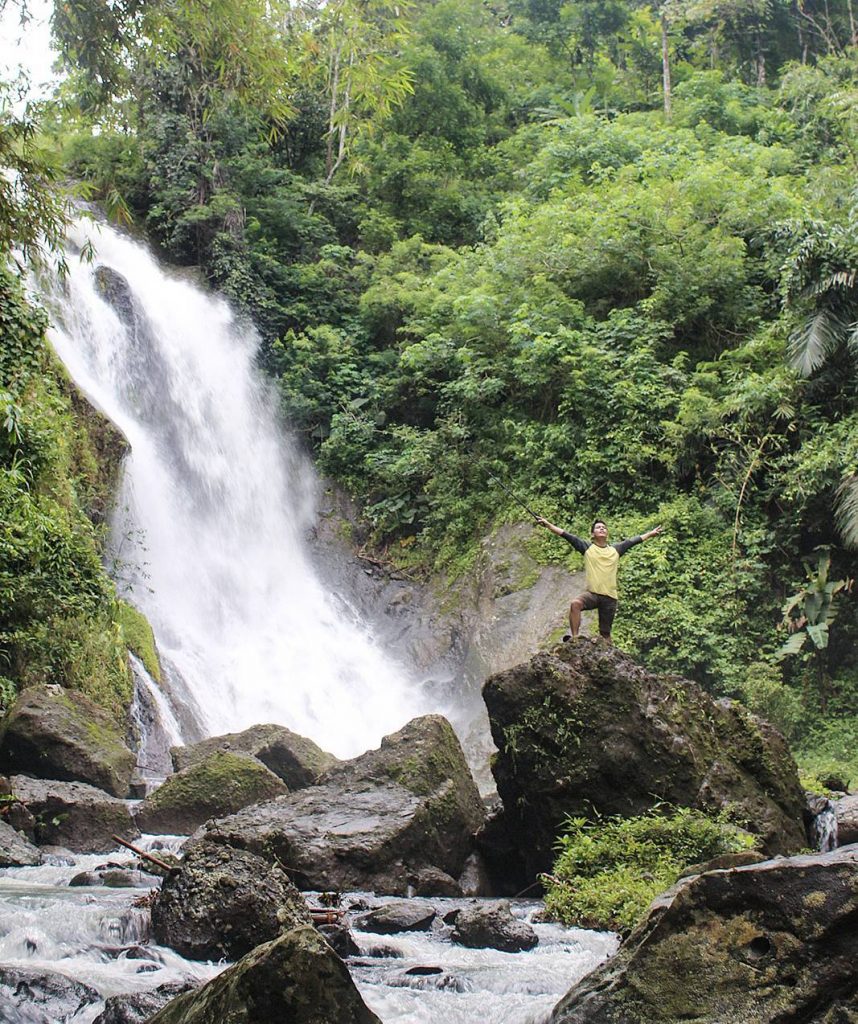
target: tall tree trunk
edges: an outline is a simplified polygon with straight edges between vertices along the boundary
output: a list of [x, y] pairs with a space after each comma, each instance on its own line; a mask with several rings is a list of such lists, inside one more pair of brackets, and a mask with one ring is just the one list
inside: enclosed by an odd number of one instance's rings
[[665, 117], [670, 119], [671, 113], [671, 81], [669, 55], [668, 24], [666, 16], [663, 12], [661, 16], [662, 50], [663, 89], [664, 109]]
[[853, 0], [847, 0], [847, 5], [849, 18], [851, 42], [851, 45], [855, 46], [858, 45], [858, 27], [856, 24], [853, 7]]
[[762, 28], [758, 23], [755, 33], [755, 53], [756, 75], [756, 85], [761, 88], [766, 86], [766, 62], [763, 41], [763, 35]]

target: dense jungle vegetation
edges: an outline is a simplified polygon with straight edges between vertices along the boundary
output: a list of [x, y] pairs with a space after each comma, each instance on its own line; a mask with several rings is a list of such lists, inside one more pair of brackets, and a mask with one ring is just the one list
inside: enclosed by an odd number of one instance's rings
[[[858, 17], [851, 0], [496, 0], [295, 0], [291, 3], [256, 0], [66, 0], [55, 7], [54, 30], [68, 76], [56, 101], [24, 115], [0, 112], [0, 161], [20, 175], [0, 188], [0, 237], [6, 249], [36, 250], [42, 230], [55, 245], [63, 214], [58, 182], [73, 181], [116, 219], [145, 232], [168, 262], [195, 266], [253, 322], [261, 335], [260, 362], [279, 387], [284, 415], [305, 437], [322, 471], [360, 498], [374, 547], [412, 571], [466, 572], [485, 533], [522, 514], [494, 477], [555, 522], [586, 536], [593, 516], [607, 516], [615, 537], [663, 523], [666, 535], [624, 562], [617, 642], [655, 668], [676, 670], [765, 714], [787, 733], [806, 768], [822, 780], [858, 776], [858, 602], [851, 586], [858, 533]], [[46, 636], [59, 645], [64, 633], [45, 624], [116, 617], [83, 536], [88, 531], [57, 479], [82, 479], [50, 433], [62, 429], [57, 388], [38, 382], [33, 314], [27, 322], [28, 352], [14, 347], [21, 330], [3, 320], [2, 530], [0, 668], [9, 689], [45, 661]], [[544, 531], [532, 543], [544, 561], [578, 557]], [[3, 308], [17, 287], [12, 270], [3, 271]], [[27, 565], [26, 588], [10, 580]]]

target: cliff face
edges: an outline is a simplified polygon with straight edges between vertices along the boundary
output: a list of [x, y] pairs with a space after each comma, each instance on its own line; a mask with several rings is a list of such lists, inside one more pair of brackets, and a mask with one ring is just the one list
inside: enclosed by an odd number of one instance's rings
[[557, 837], [566, 816], [638, 815], [660, 802], [714, 812], [729, 810], [734, 820], [761, 837], [764, 850], [770, 854], [793, 853], [806, 845], [803, 823], [805, 800], [787, 744], [778, 732], [734, 702], [714, 700], [693, 683], [676, 677], [655, 675], [612, 646], [582, 638], [488, 679], [483, 692], [498, 753], [492, 768], [503, 804], [506, 827], [523, 859], [528, 877], [550, 869]]

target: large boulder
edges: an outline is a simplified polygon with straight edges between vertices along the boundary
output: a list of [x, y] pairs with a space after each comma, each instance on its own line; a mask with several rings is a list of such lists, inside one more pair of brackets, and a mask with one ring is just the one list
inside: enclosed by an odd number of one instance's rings
[[175, 771], [180, 771], [204, 761], [217, 750], [253, 756], [287, 784], [291, 791], [314, 784], [322, 774], [337, 763], [337, 758], [321, 749], [311, 740], [297, 734], [285, 727], [272, 724], [254, 725], [242, 732], [209, 738], [188, 746], [170, 748]]
[[118, 797], [127, 797], [136, 757], [125, 744], [122, 732], [112, 718], [80, 692], [54, 685], [35, 685], [24, 689], [0, 724], [0, 771], [70, 782], [85, 782]]
[[0, 820], [0, 868], [5, 867], [31, 866], [40, 864], [42, 860], [41, 853], [32, 843], [4, 821]]
[[338, 891], [368, 889], [381, 893], [404, 894], [426, 867], [433, 867], [457, 878], [471, 849], [471, 836], [483, 820], [484, 810], [458, 741], [449, 723], [438, 715], [413, 720], [399, 732], [385, 738], [379, 748], [350, 761], [340, 763], [324, 776], [320, 784], [242, 811], [206, 827], [206, 834], [212, 841], [250, 851], [284, 864], [299, 888]]
[[483, 691], [498, 752], [492, 768], [505, 809], [504, 822], [524, 860], [528, 877], [550, 869], [559, 832], [566, 816], [639, 815], [660, 802], [712, 812], [726, 811], [759, 837], [768, 855], [794, 852], [807, 846], [803, 823], [805, 799], [789, 749], [780, 733], [733, 701], [715, 701], [694, 683], [676, 677], [655, 675], [617, 649], [602, 642], [582, 638], [487, 680]]
[[142, 832], [160, 834], [189, 834], [210, 818], [227, 816], [249, 805], [264, 801], [288, 792], [287, 786], [264, 765], [253, 757], [214, 749], [208, 756], [171, 776], [153, 793], [144, 800], [134, 817]]
[[127, 841], [133, 841], [141, 834], [134, 824], [128, 804], [90, 785], [29, 778], [25, 776], [13, 776], [10, 781], [15, 794], [35, 817], [35, 840], [40, 845], [61, 846], [75, 852], [106, 852], [117, 848], [117, 843], [111, 836], [116, 835]]
[[164, 882], [152, 905], [152, 926], [157, 941], [174, 949], [186, 958], [202, 960], [238, 959], [256, 946], [299, 924], [311, 923], [306, 902], [281, 869], [253, 854], [204, 841], [189, 844], [183, 863]]
[[149, 1024], [212, 1024], [215, 1020], [227, 1024], [272, 1024], [275, 1020], [293, 1024], [380, 1024], [379, 1018], [366, 1007], [344, 963], [312, 926], [304, 925], [292, 929], [273, 941], [259, 946], [230, 968], [197, 991], [178, 997], [150, 1019]]
[[853, 1024], [858, 1003], [858, 926], [858, 848], [851, 847], [825, 854], [779, 859], [733, 870], [709, 872], [683, 881], [658, 899], [615, 957], [582, 980], [555, 1007], [549, 1024], [677, 1024], [693, 1020], [700, 1024]]

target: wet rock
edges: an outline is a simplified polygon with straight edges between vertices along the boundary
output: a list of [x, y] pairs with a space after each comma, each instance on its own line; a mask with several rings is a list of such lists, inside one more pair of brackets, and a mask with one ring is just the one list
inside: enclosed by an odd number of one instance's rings
[[209, 738], [190, 746], [170, 748], [175, 771], [180, 771], [203, 761], [216, 751], [223, 751], [255, 757], [286, 784], [289, 790], [296, 790], [314, 784], [322, 774], [337, 763], [337, 758], [321, 749], [311, 740], [301, 736], [282, 726], [272, 724], [254, 725], [243, 732]]
[[21, 1022], [28, 1024], [69, 1024], [80, 1011], [100, 1000], [99, 993], [93, 988], [59, 973], [40, 969], [18, 968], [0, 965], [0, 1021]]
[[727, 809], [760, 839], [768, 855], [793, 852], [807, 846], [802, 820], [806, 804], [793, 759], [781, 734], [733, 701], [715, 701], [692, 682], [654, 674], [614, 647], [582, 638], [489, 679], [483, 690], [498, 754], [492, 768], [505, 809], [505, 824], [524, 862], [529, 880], [552, 866], [555, 842], [566, 816], [639, 815], [658, 802], [716, 812]]
[[16, 831], [20, 833], [31, 842], [35, 842], [36, 832], [36, 818], [21, 802], [16, 801], [6, 808], [5, 822]]
[[415, 931], [428, 931], [437, 914], [433, 907], [413, 901], [397, 901], [383, 905], [356, 919], [354, 925], [359, 930], [382, 934]]
[[41, 852], [23, 836], [4, 821], [0, 820], [0, 867], [13, 867], [39, 865], [42, 861]]
[[615, 957], [582, 980], [555, 1006], [549, 1024], [677, 1024], [691, 1020], [698, 1024], [852, 1024], [858, 994], [858, 927], [858, 849], [853, 847], [824, 854], [779, 859], [726, 871], [714, 871], [680, 882], [654, 903], [646, 919], [636, 928]]
[[196, 990], [199, 985], [190, 981], [167, 983], [147, 992], [119, 995], [108, 998], [103, 1011], [92, 1024], [144, 1024], [157, 1012], [178, 996], [187, 992]]
[[102, 886], [113, 888], [151, 888], [158, 883], [158, 879], [142, 872], [117, 869], [101, 870], [81, 872], [72, 877], [68, 884], [72, 887]]
[[53, 685], [35, 685], [24, 689], [0, 724], [0, 770], [17, 774], [30, 774], [39, 778], [90, 784], [115, 796], [127, 796], [135, 762], [135, 756], [126, 745], [121, 731], [112, 718], [80, 692]]
[[36, 817], [36, 839], [39, 844], [63, 846], [74, 852], [105, 852], [117, 847], [113, 834], [132, 842], [141, 834], [133, 823], [128, 805], [123, 801], [87, 784], [34, 779], [23, 776], [13, 776], [11, 782], [15, 793]]
[[258, 945], [274, 938], [285, 930], [310, 921], [309, 911], [303, 898], [280, 868], [253, 854], [199, 840], [189, 845], [181, 868], [166, 879], [152, 906], [152, 927], [157, 942], [171, 947], [185, 957], [198, 960], [237, 959]]
[[484, 856], [479, 851], [474, 851], [467, 859], [457, 883], [461, 894], [470, 897], [496, 895]]
[[249, 805], [255, 804], [289, 792], [284, 783], [261, 762], [247, 755], [217, 750], [170, 777], [142, 803], [135, 815], [136, 824], [145, 833], [168, 834], [189, 834], [209, 819], [229, 815]]
[[838, 831], [838, 845], [843, 846], [858, 842], [858, 795], [850, 795], [837, 800], [834, 804], [834, 811], [836, 816]]
[[463, 895], [460, 885], [453, 877], [437, 868], [430, 866], [417, 871], [413, 884], [415, 895], [425, 897], [432, 896], [451, 897], [455, 898]]
[[311, 925], [295, 927], [273, 941], [257, 947], [233, 966], [196, 992], [180, 996], [151, 1018], [149, 1024], [211, 1024], [216, 1021], [250, 1024], [270, 1024], [274, 1021], [287, 1021], [291, 1024], [380, 1024], [379, 1019], [364, 1004], [344, 963]]
[[471, 848], [471, 836], [483, 820], [484, 810], [452, 726], [438, 715], [414, 720], [397, 733], [384, 738], [380, 748], [336, 766], [326, 774], [320, 784], [245, 810], [207, 826], [204, 834], [214, 842], [247, 850], [289, 866], [291, 879], [302, 888], [323, 891], [369, 890], [387, 894], [405, 894], [423, 868], [437, 868], [455, 878]]
[[341, 958], [345, 958], [359, 955], [361, 951], [354, 939], [349, 927], [344, 921], [328, 924], [329, 923], [316, 924], [316, 928]]
[[502, 902], [470, 905], [462, 908], [456, 918], [453, 932], [451, 937], [454, 942], [470, 948], [493, 948], [507, 952], [518, 952], [530, 949], [537, 945], [538, 938], [534, 930], [526, 923], [516, 918], [512, 913], [508, 902]]

